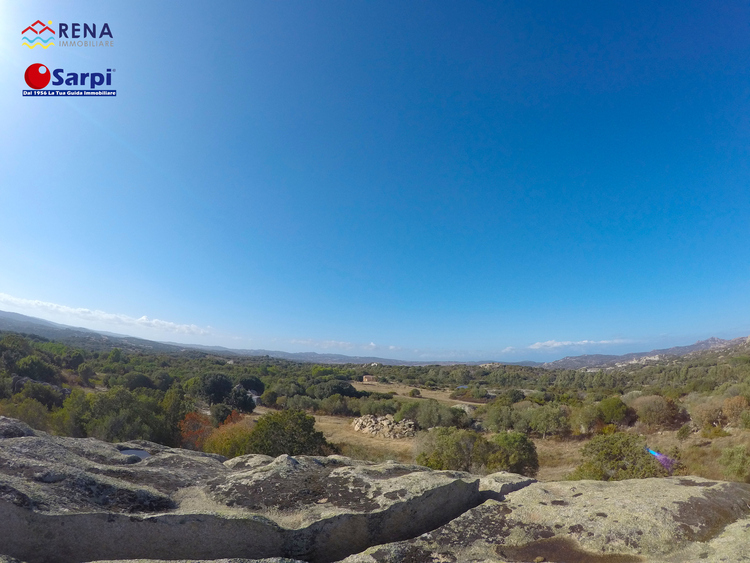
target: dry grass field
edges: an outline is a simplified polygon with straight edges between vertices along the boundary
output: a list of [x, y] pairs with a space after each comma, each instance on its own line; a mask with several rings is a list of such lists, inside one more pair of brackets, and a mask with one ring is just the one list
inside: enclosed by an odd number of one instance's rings
[[[373, 383], [351, 382], [354, 387], [359, 391], [377, 392], [384, 393], [394, 392], [397, 393], [395, 399], [402, 400], [417, 400], [408, 396], [408, 393], [415, 387], [394, 383]], [[450, 406], [458, 404], [467, 404], [478, 406], [481, 404], [457, 399], [450, 399], [451, 390], [440, 390], [420, 389], [421, 398], [434, 399], [443, 404]]]
[[729, 436], [710, 438], [703, 437], [700, 432], [691, 434], [689, 438], [681, 442], [677, 438], [677, 431], [664, 431], [646, 435], [647, 442], [649, 447], [662, 453], [668, 454], [672, 448], [677, 447], [680, 452], [680, 461], [684, 464], [686, 473], [710, 479], [727, 479], [718, 460], [722, 452], [725, 448], [744, 445], [750, 450], [750, 431], [736, 428], [728, 429]]
[[[322, 415], [314, 415], [316, 420], [316, 429], [322, 432], [327, 440], [340, 448], [343, 455], [354, 458], [375, 461], [382, 461], [390, 459], [408, 463], [413, 462], [413, 452], [415, 439], [404, 439], [396, 440], [374, 437], [355, 431], [352, 425], [353, 418]], [[263, 415], [274, 411], [266, 407], [258, 407], [249, 415], [245, 415], [244, 419], [245, 423], [252, 425], [257, 418]]]
[[564, 479], [566, 475], [574, 470], [582, 461], [580, 450], [587, 441], [581, 440], [559, 440], [555, 438], [549, 438], [547, 439], [535, 439], [534, 441], [537, 451], [540, 467], [536, 478], [541, 481], [555, 481]]
[[[684, 441], [677, 440], [677, 431], [664, 431], [647, 434], [646, 441], [649, 447], [657, 451], [667, 454], [675, 447], [679, 448], [686, 473], [711, 479], [726, 479], [718, 460], [724, 448], [745, 444], [750, 450], [750, 430], [729, 429], [730, 435], [711, 439], [702, 437], [700, 433], [693, 433]], [[315, 415], [317, 429], [323, 433], [327, 440], [337, 445], [345, 456], [373, 461], [380, 461], [391, 459], [406, 463], [414, 463], [416, 438], [396, 440], [373, 437], [353, 430], [352, 418], [321, 415]], [[534, 440], [538, 453], [540, 468], [537, 477], [540, 481], [551, 481], [562, 480], [582, 462], [580, 450], [589, 439], [565, 439], [549, 438]], [[273, 411], [265, 407], [258, 407], [252, 414], [245, 417], [246, 424], [252, 424], [259, 416]], [[447, 399], [448, 392], [428, 391], [430, 397], [447, 404], [457, 404], [454, 400]], [[378, 391], [392, 390], [406, 394], [412, 388], [407, 386], [375, 384], [379, 386]], [[366, 390], [373, 390], [374, 385], [364, 384]]]

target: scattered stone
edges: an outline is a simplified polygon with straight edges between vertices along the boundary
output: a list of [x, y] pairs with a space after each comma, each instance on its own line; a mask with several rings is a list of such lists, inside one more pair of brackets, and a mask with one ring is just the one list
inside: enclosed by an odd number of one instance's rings
[[464, 411], [469, 416], [473, 415], [477, 408], [476, 406], [471, 405], [463, 403], [459, 404], [452, 405], [451, 409], [452, 408], [457, 409]]
[[417, 430], [415, 422], [409, 419], [404, 419], [395, 423], [393, 416], [389, 414], [384, 416], [366, 415], [355, 419], [352, 423], [356, 431], [378, 437], [394, 439], [399, 439], [408, 438], [416, 436]]

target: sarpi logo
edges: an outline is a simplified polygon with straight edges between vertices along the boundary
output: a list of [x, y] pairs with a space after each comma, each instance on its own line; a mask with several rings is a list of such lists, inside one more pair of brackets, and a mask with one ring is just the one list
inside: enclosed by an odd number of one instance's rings
[[22, 45], [24, 45], [31, 49], [37, 47], [41, 47], [44, 49], [54, 45], [55, 36], [55, 32], [50, 26], [52, 25], [52, 21], [48, 21], [46, 25], [42, 21], [38, 20], [22, 31]]
[[[116, 90], [96, 89], [102, 86], [111, 86], [113, 69], [106, 69], [106, 73], [98, 72], [66, 72], [61, 68], [51, 71], [48, 67], [40, 63], [29, 65], [24, 74], [25, 83], [34, 90], [27, 90], [23, 91], [24, 96], [34, 95], [67, 96], [84, 96], [99, 95], [116, 96]], [[63, 86], [74, 87], [74, 89], [44, 90], [50, 84], [54, 86]], [[84, 90], [87, 86], [88, 90]]]

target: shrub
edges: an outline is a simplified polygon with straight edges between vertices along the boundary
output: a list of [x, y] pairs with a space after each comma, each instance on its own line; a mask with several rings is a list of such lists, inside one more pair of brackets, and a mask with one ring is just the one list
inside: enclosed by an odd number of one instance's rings
[[649, 427], [666, 426], [670, 426], [674, 424], [679, 413], [678, 407], [672, 400], [656, 395], [638, 397], [634, 400], [632, 405], [638, 416], [638, 420]]
[[389, 398], [384, 400], [383, 399], [375, 400], [369, 398], [367, 399], [360, 399], [360, 415], [365, 415], [370, 414], [380, 416], [389, 414], [393, 415], [399, 410], [400, 404], [396, 401]]
[[415, 421], [420, 428], [425, 429], [441, 426], [464, 426], [468, 424], [468, 417], [465, 412], [459, 409], [452, 409], [439, 403], [433, 399], [429, 399], [418, 402], [411, 402], [403, 403], [401, 407], [394, 417], [397, 422], [406, 418]]
[[691, 427], [689, 423], [686, 423], [679, 429], [676, 436], [678, 440], [683, 441], [687, 439], [690, 436], [691, 432]]
[[746, 446], [742, 445], [741, 446], [731, 447], [724, 449], [719, 460], [719, 464], [723, 466], [724, 473], [727, 477], [741, 481], [750, 483], [750, 455], [747, 450]]
[[570, 417], [570, 425], [574, 434], [590, 434], [603, 424], [601, 412], [598, 405], [592, 404], [586, 404], [578, 408], [574, 409]]
[[409, 391], [408, 396], [414, 398], [421, 397], [421, 393], [419, 389], [414, 388]]
[[185, 417], [179, 424], [182, 446], [189, 449], [198, 450], [202, 450], [205, 441], [213, 430], [210, 418], [198, 412], [194, 411], [188, 413]]
[[723, 427], [719, 426], [704, 426], [701, 430], [701, 435], [703, 438], [712, 439], [721, 437], [725, 437], [730, 435]]
[[434, 469], [447, 470], [468, 471], [474, 473], [484, 473], [504, 470], [531, 476], [535, 475], [538, 469], [538, 457], [533, 442], [524, 435], [516, 432], [499, 434], [491, 442], [476, 431], [449, 427], [447, 428], [437, 428], [421, 434], [417, 446], [419, 453], [416, 459], [418, 463]]
[[288, 408], [305, 411], [314, 411], [319, 409], [321, 402], [305, 395], [296, 395], [289, 398], [286, 403], [286, 408]]
[[47, 409], [52, 410], [53, 408], [62, 406], [63, 400], [63, 395], [59, 388], [49, 385], [45, 385], [41, 383], [27, 382], [19, 394], [21, 397], [34, 399], [44, 405]]
[[537, 451], [533, 441], [523, 434], [518, 432], [510, 432], [506, 433], [501, 433], [492, 438], [492, 442], [500, 448], [490, 456], [489, 466], [496, 470], [502, 470], [533, 477], [537, 473], [539, 466]]
[[139, 373], [128, 373], [120, 378], [121, 383], [127, 390], [133, 391], [138, 388], [154, 388], [153, 381], [146, 375]]
[[271, 408], [275, 408], [276, 402], [278, 398], [278, 394], [273, 390], [266, 390], [261, 396], [261, 405], [267, 406]]
[[637, 435], [621, 432], [617, 432], [612, 434], [595, 436], [581, 451], [584, 461], [568, 478], [572, 480], [591, 479], [604, 481], [666, 476], [667, 472], [645, 448], [645, 440]]
[[704, 401], [694, 406], [691, 413], [693, 419], [699, 427], [721, 426], [724, 421], [722, 410], [722, 402], [717, 398], [713, 398]]
[[247, 453], [256, 453], [276, 457], [283, 454], [294, 455], [327, 455], [333, 452], [334, 448], [327, 442], [322, 433], [314, 430], [315, 421], [314, 417], [307, 415], [303, 412], [295, 410], [285, 410], [278, 412], [270, 413], [260, 417], [252, 430]]
[[203, 450], [207, 452], [220, 454], [228, 458], [231, 458], [248, 453], [251, 440], [252, 430], [243, 424], [239, 423], [232, 424], [224, 424], [212, 432], [205, 440]]
[[337, 394], [329, 396], [320, 401], [319, 410], [327, 414], [335, 416], [351, 416], [353, 413], [349, 406], [349, 401], [347, 398]]
[[749, 406], [747, 399], [743, 396], [736, 396], [725, 399], [722, 405], [722, 413], [726, 418], [729, 424], [735, 425], [735, 426], [740, 424], [742, 413], [748, 410]]
[[33, 428], [45, 431], [49, 429], [49, 412], [45, 406], [38, 401], [32, 398], [26, 398], [19, 402], [3, 401], [0, 405], [0, 415], [16, 418], [26, 423]]
[[421, 435], [418, 447], [419, 453], [416, 459], [417, 463], [433, 469], [465, 471], [476, 473], [486, 473], [490, 456], [497, 448], [477, 432], [468, 430], [449, 427], [447, 428], [437, 428]]
[[601, 419], [604, 424], [624, 424], [628, 418], [628, 408], [618, 396], [613, 396], [602, 400], [599, 404], [598, 408], [601, 414]]

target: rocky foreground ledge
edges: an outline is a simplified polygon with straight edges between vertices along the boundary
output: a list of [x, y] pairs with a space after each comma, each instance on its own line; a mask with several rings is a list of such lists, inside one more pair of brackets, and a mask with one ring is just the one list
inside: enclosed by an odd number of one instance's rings
[[0, 555], [0, 562], [57, 563], [140, 560], [243, 561], [381, 562], [538, 561], [581, 563], [623, 563], [643, 561], [750, 561], [750, 485], [681, 477], [603, 483], [591, 481], [542, 483], [507, 472], [481, 478], [467, 473], [429, 470], [423, 467], [389, 462], [377, 464], [340, 457], [302, 457], [249, 455], [231, 459], [143, 442], [112, 444], [96, 440], [56, 437], [34, 430], [16, 420], [0, 417]]

